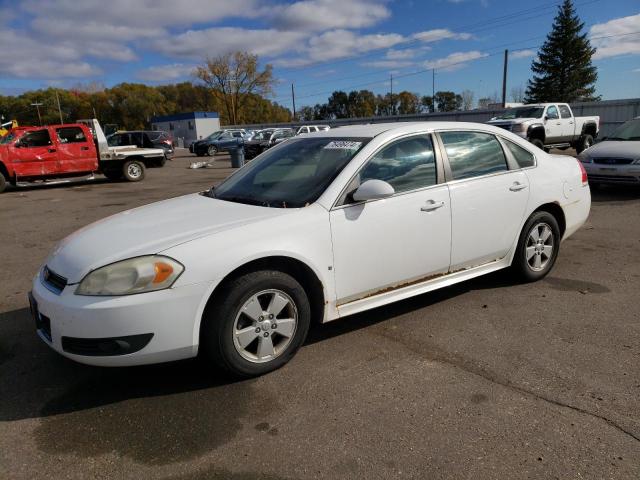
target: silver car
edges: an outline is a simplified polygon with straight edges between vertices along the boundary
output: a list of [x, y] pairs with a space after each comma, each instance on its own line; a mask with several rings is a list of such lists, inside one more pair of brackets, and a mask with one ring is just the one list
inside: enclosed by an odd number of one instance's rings
[[580, 153], [579, 157], [587, 172], [589, 183], [593, 185], [604, 184], [623, 184], [640, 185], [640, 117], [635, 118], [621, 125], [610, 135], [606, 137], [600, 142]]

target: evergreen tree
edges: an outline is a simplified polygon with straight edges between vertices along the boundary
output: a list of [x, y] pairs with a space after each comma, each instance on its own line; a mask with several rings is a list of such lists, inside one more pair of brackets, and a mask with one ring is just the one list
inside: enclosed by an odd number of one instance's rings
[[580, 20], [575, 11], [572, 0], [564, 0], [563, 4], [559, 7], [552, 28], [544, 44], [538, 52], [538, 58], [532, 62], [533, 79], [528, 82], [525, 101], [529, 103], [558, 101], [563, 102], [586, 101], [600, 99], [595, 94], [595, 83], [597, 79], [597, 68], [590, 63], [596, 49], [592, 48], [586, 33], [582, 32], [584, 25]]

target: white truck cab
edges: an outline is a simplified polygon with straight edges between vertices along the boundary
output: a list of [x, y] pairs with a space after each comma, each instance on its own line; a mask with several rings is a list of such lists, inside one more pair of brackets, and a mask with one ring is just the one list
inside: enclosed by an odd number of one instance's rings
[[510, 131], [526, 139], [538, 147], [547, 151], [552, 148], [564, 149], [572, 147], [579, 153], [592, 145], [599, 132], [599, 116], [575, 117], [569, 105], [565, 103], [540, 103], [538, 104], [530, 104], [508, 109], [503, 113], [493, 118], [487, 123]]

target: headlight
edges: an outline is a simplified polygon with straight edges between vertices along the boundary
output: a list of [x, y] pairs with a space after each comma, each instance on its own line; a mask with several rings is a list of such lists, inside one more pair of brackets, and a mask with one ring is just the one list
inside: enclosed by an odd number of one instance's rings
[[155, 291], [170, 288], [184, 270], [183, 266], [178, 262], [168, 257], [152, 255], [133, 258], [117, 262], [97, 269], [86, 275], [79, 285], [75, 292], [78, 295], [101, 296], [113, 296], [134, 294]]
[[578, 159], [583, 163], [592, 163], [592, 158], [587, 155], [583, 153], [582, 153], [578, 155]]

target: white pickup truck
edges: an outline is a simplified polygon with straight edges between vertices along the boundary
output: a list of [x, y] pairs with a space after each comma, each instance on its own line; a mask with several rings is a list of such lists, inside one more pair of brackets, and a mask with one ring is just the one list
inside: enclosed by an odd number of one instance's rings
[[530, 104], [508, 109], [502, 114], [493, 118], [487, 123], [510, 131], [526, 139], [538, 147], [547, 151], [552, 148], [563, 149], [573, 147], [579, 153], [591, 146], [598, 134], [600, 120], [599, 116], [581, 117], [575, 117], [569, 105], [565, 103], [543, 103], [539, 104]]

